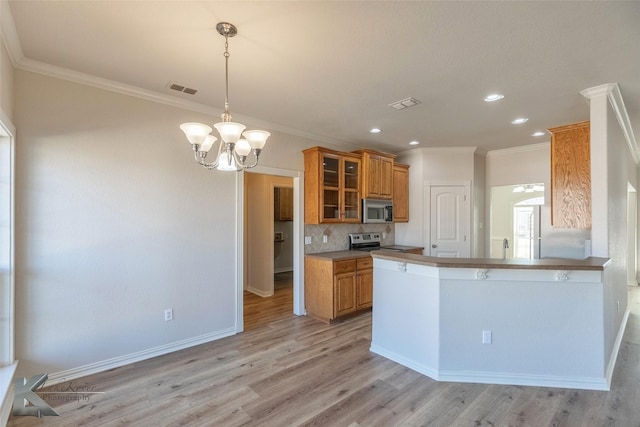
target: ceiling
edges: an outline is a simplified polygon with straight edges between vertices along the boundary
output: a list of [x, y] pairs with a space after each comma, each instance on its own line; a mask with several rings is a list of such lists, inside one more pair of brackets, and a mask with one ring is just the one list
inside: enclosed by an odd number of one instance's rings
[[[589, 119], [589, 105], [579, 91], [608, 83], [618, 83], [634, 131], [640, 128], [640, 2], [524, 2], [270, 1], [8, 1], [17, 36], [8, 46], [16, 67], [55, 70], [69, 76], [92, 76], [160, 95], [162, 99], [181, 98], [219, 113], [224, 103], [224, 38], [215, 31], [216, 22], [227, 21], [238, 26], [238, 35], [230, 40], [230, 108], [236, 119], [253, 119], [267, 127], [310, 136], [320, 141], [344, 142], [394, 152], [408, 150], [410, 140], [420, 141], [419, 147], [451, 147], [474, 146], [492, 150], [549, 141], [549, 135], [533, 138], [532, 132]], [[408, 97], [416, 98], [422, 103], [400, 112], [388, 105]], [[171, 82], [199, 90], [194, 96], [168, 89]], [[495, 91], [504, 94], [504, 100], [486, 104], [482, 98]], [[524, 125], [511, 125], [511, 119], [529, 117]], [[375, 136], [367, 131], [374, 126], [383, 130]], [[220, 120], [212, 115], [211, 124]]]

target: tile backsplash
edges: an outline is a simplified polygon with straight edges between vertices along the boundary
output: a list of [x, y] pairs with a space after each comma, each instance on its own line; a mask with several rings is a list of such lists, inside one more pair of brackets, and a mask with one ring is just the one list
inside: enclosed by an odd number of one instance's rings
[[[352, 233], [379, 232], [382, 238], [381, 245], [393, 245], [395, 242], [395, 228], [394, 224], [323, 224], [315, 225], [305, 224], [305, 237], [311, 237], [311, 244], [305, 244], [305, 254], [336, 251], [347, 250], [349, 246], [348, 234]], [[323, 243], [323, 236], [327, 235], [327, 243]]]

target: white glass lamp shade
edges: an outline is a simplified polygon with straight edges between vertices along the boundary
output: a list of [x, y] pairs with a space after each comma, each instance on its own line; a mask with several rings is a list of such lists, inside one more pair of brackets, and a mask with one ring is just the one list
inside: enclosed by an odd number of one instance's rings
[[249, 130], [242, 133], [249, 143], [252, 149], [262, 149], [265, 145], [267, 140], [270, 135], [270, 133], [266, 131], [258, 130]]
[[208, 152], [216, 141], [218, 141], [216, 137], [212, 135], [207, 135], [206, 139], [205, 140], [201, 146], [199, 151], [204, 152]]
[[219, 133], [222, 140], [226, 143], [231, 143], [235, 144], [240, 138], [246, 126], [242, 124], [234, 122], [220, 122], [213, 125]]
[[[217, 169], [223, 171], [236, 171], [237, 169], [236, 165], [235, 160], [231, 152], [225, 151], [220, 153]], [[229, 163], [229, 155], [232, 161]]]
[[235, 150], [239, 156], [247, 156], [251, 151], [251, 147], [248, 141], [244, 139], [239, 139], [235, 146]]
[[180, 129], [184, 132], [189, 142], [192, 144], [202, 145], [208, 135], [212, 132], [212, 128], [206, 125], [198, 123], [184, 123], [180, 125]]

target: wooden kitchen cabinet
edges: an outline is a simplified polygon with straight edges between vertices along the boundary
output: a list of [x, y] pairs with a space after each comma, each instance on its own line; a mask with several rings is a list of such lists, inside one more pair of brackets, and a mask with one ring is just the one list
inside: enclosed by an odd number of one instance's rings
[[590, 121], [578, 123], [549, 129], [551, 137], [551, 223], [554, 227], [571, 228], [591, 228], [591, 188], [590, 165]]
[[372, 307], [373, 295], [373, 259], [369, 257], [357, 259], [356, 276], [356, 310], [366, 309]]
[[304, 151], [305, 173], [305, 223], [309, 224], [332, 223], [361, 223], [360, 201], [361, 197], [360, 189], [361, 175], [361, 155], [340, 152], [319, 147], [314, 147]]
[[394, 222], [409, 222], [409, 165], [394, 163], [393, 168], [393, 218]]
[[371, 256], [336, 260], [313, 256], [305, 256], [305, 307], [308, 315], [328, 323], [340, 317], [370, 308], [372, 304], [373, 282], [373, 262]]
[[395, 155], [371, 150], [359, 150], [354, 152], [362, 156], [362, 178], [362, 198], [388, 199], [392, 199], [393, 195], [393, 168]]
[[293, 189], [285, 187], [276, 187], [274, 190], [274, 221], [293, 221]]

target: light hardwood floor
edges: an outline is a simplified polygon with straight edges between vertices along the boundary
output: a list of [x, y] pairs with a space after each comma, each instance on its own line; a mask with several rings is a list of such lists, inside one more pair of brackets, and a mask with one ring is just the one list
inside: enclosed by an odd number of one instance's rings
[[264, 298], [247, 291], [244, 292], [244, 301], [243, 305], [244, 311], [244, 327], [245, 331], [267, 324], [274, 321], [293, 316], [293, 272], [275, 274], [274, 279], [274, 296]]
[[437, 382], [377, 355], [369, 353], [371, 316], [367, 313], [333, 325], [328, 325], [306, 317], [289, 316], [218, 341], [93, 375], [70, 383], [76, 389], [88, 387], [105, 394], [86, 395], [87, 401], [64, 401], [66, 395], [51, 401], [62, 416], [39, 419], [31, 417], [17, 417], [10, 420], [9, 426], [108, 426], [125, 425], [148, 426], [182, 425], [205, 426], [414, 426], [607, 426], [640, 427], [640, 289], [631, 290], [630, 306], [632, 311], [618, 358], [611, 391], [606, 392], [548, 388]]

